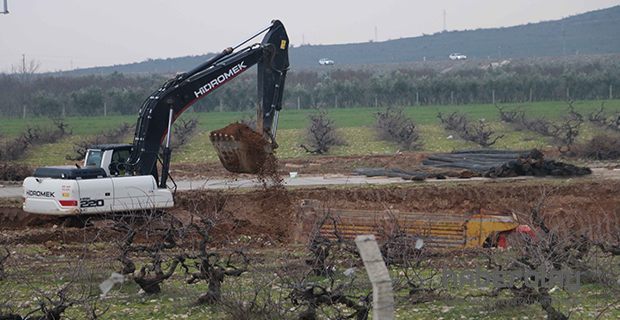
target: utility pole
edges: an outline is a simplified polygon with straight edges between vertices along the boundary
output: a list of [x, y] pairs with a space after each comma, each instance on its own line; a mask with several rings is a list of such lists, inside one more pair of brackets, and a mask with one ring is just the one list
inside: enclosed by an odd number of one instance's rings
[[443, 31], [447, 31], [446, 16], [446, 11], [444, 8], [443, 13]]
[[562, 55], [566, 55], [566, 33], [564, 24], [564, 20], [563, 19], [561, 24], [562, 40]]
[[4, 2], [4, 8], [2, 12], [0, 12], [2, 14], [9, 14], [8, 7], [8, 1], [6, 0], [2, 1]]

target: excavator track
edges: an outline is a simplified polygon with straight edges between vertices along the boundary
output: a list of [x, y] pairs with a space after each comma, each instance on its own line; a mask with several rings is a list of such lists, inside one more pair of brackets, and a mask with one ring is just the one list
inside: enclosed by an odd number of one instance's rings
[[219, 158], [222, 164], [228, 171], [236, 173], [246, 173], [255, 174], [260, 173], [268, 159], [273, 156], [273, 149], [270, 143], [260, 134], [253, 130], [247, 125], [240, 123], [233, 123], [221, 129], [210, 132], [210, 139], [216, 150]]

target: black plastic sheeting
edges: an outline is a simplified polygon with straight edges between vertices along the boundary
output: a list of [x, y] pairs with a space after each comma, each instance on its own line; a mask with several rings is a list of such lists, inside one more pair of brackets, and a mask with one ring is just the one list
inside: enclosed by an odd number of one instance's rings
[[359, 168], [354, 171], [358, 175], [375, 176], [400, 177], [406, 180], [424, 180], [428, 178], [445, 178], [445, 174], [430, 173], [423, 167], [435, 169], [469, 171], [472, 175], [454, 174], [460, 177], [480, 176], [497, 178], [499, 177], [534, 176], [540, 177], [545, 176], [580, 176], [590, 174], [591, 170], [586, 167], [580, 167], [558, 161], [545, 159], [543, 153], [535, 149], [527, 151], [501, 150], [463, 150], [450, 153], [443, 153], [430, 156], [422, 162], [423, 166], [418, 170], [404, 170], [396, 168]]

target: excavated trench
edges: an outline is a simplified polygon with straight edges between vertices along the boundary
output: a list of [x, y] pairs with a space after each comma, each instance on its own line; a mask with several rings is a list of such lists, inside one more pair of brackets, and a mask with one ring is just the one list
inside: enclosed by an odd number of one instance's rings
[[[514, 181], [469, 182], [440, 185], [422, 184], [416, 185], [380, 187], [375, 186], [363, 187], [302, 188], [296, 189], [275, 188], [244, 191], [189, 191], [176, 193], [176, 207], [169, 212], [186, 221], [195, 212], [216, 212], [220, 220], [215, 236], [219, 238], [236, 238], [242, 235], [260, 238], [271, 242], [288, 243], [298, 222], [299, 206], [303, 199], [317, 199], [327, 208], [378, 210], [390, 209], [410, 212], [441, 213], [460, 215], [475, 212], [511, 212], [526, 220], [533, 206], [545, 197], [543, 215], [549, 225], [571, 230], [582, 230], [594, 238], [598, 237], [615, 236], [620, 227], [620, 180], [573, 179], [569, 180], [551, 179], [531, 179], [524, 181]], [[3, 217], [13, 216], [14, 224], [2, 221], [0, 243], [35, 243], [49, 241], [81, 241], [96, 236], [103, 241], [112, 239], [115, 235], [109, 229], [109, 224], [99, 222], [92, 226], [74, 228], [63, 219], [33, 217], [25, 214], [13, 205], [4, 205], [0, 210]], [[14, 218], [20, 214], [25, 216], [21, 218]]]

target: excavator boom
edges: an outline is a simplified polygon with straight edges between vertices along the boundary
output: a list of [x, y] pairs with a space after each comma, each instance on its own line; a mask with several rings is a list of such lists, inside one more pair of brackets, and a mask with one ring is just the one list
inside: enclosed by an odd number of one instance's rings
[[[163, 151], [162, 167], [160, 180], [157, 167], [161, 145], [166, 139], [172, 123], [191, 105], [255, 65], [258, 65], [258, 98], [259, 106], [257, 123], [259, 123], [256, 134], [266, 140], [257, 149], [250, 133], [245, 135], [234, 132], [225, 136], [216, 133], [211, 139], [225, 168], [234, 172], [243, 172], [256, 173], [261, 164], [252, 163], [252, 160], [260, 160], [268, 157], [275, 145], [275, 135], [278, 113], [281, 107], [285, 77], [289, 66], [288, 55], [288, 37], [282, 22], [273, 20], [261, 43], [255, 44], [236, 51], [232, 48], [228, 48], [197, 67], [170, 80], [145, 100], [140, 110], [133, 142], [134, 147], [128, 161], [130, 171], [137, 175], [153, 175], [161, 187], [165, 186], [167, 175], [170, 152], [167, 142]], [[231, 138], [237, 143], [229, 143]], [[262, 153], [256, 156], [256, 152]]]

